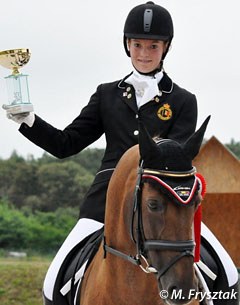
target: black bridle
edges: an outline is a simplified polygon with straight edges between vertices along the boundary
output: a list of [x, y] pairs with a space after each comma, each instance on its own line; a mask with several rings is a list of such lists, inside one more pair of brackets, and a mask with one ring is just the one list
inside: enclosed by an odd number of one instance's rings
[[[132, 263], [139, 266], [144, 272], [149, 273], [157, 273], [159, 278], [163, 275], [180, 259], [185, 256], [190, 256], [194, 257], [194, 250], [195, 244], [194, 240], [184, 240], [178, 241], [145, 239], [143, 227], [141, 201], [142, 203], [142, 193], [143, 179], [144, 175], [149, 175], [171, 177], [185, 177], [194, 176], [196, 172], [195, 166], [189, 171], [182, 172], [178, 172], [158, 170], [148, 169], [144, 169], [141, 164], [138, 171], [138, 175], [136, 184], [135, 188], [134, 199], [130, 232], [131, 238], [135, 242], [136, 246], [136, 255], [134, 256], [128, 255], [111, 247], [107, 245], [104, 238], [104, 257], [106, 257], [106, 253], [108, 252], [114, 255], [116, 255]], [[150, 266], [147, 260], [146, 256], [147, 252], [153, 250], [167, 250], [181, 253], [171, 259], [166, 266], [163, 266], [160, 270], [156, 270], [154, 267]], [[137, 225], [135, 229], [135, 235], [134, 233], [134, 229], [135, 217], [137, 221]]]

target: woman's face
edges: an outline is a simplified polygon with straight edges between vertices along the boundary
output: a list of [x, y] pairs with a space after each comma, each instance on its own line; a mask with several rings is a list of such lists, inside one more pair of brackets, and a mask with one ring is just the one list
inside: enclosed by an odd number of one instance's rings
[[163, 41], [158, 40], [140, 39], [129, 39], [128, 42], [128, 46], [131, 58], [132, 63], [136, 70], [137, 70], [142, 73], [149, 73], [153, 71], [159, 67], [162, 56], [165, 51], [167, 47], [167, 43]]

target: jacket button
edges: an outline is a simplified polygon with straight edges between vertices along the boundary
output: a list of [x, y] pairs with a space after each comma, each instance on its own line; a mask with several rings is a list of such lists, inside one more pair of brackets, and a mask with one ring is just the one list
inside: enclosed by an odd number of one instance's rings
[[137, 115], [139, 114], [136, 114], [136, 118], [137, 120], [139, 116]]
[[139, 131], [137, 130], [136, 131], [135, 129], [134, 134], [136, 137], [139, 133]]

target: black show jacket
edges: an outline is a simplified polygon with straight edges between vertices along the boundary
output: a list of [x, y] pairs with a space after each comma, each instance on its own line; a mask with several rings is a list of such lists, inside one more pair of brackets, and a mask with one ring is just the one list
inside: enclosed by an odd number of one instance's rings
[[49, 153], [59, 158], [64, 158], [78, 153], [105, 134], [106, 140], [106, 150], [99, 170], [90, 189], [86, 195], [80, 211], [80, 217], [91, 218], [103, 222], [104, 218], [106, 193], [108, 184], [114, 168], [125, 151], [134, 145], [138, 143], [138, 119], [139, 115], [151, 136], [160, 136], [166, 138], [170, 138], [183, 143], [195, 131], [197, 119], [197, 102], [194, 95], [177, 85], [165, 73], [159, 84], [159, 95], [138, 109], [137, 106], [134, 88], [123, 80], [99, 85], [96, 91], [92, 96], [87, 106], [83, 108], [79, 116], [62, 131], [52, 126], [36, 115], [35, 122], [31, 128], [23, 123], [20, 127], [20, 132], [31, 141]]

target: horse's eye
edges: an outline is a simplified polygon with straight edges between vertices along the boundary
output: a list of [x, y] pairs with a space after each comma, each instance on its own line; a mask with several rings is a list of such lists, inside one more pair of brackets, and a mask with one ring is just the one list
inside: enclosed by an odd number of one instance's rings
[[150, 198], [147, 202], [147, 204], [148, 208], [152, 211], [163, 211], [163, 205], [160, 201], [151, 199]]

